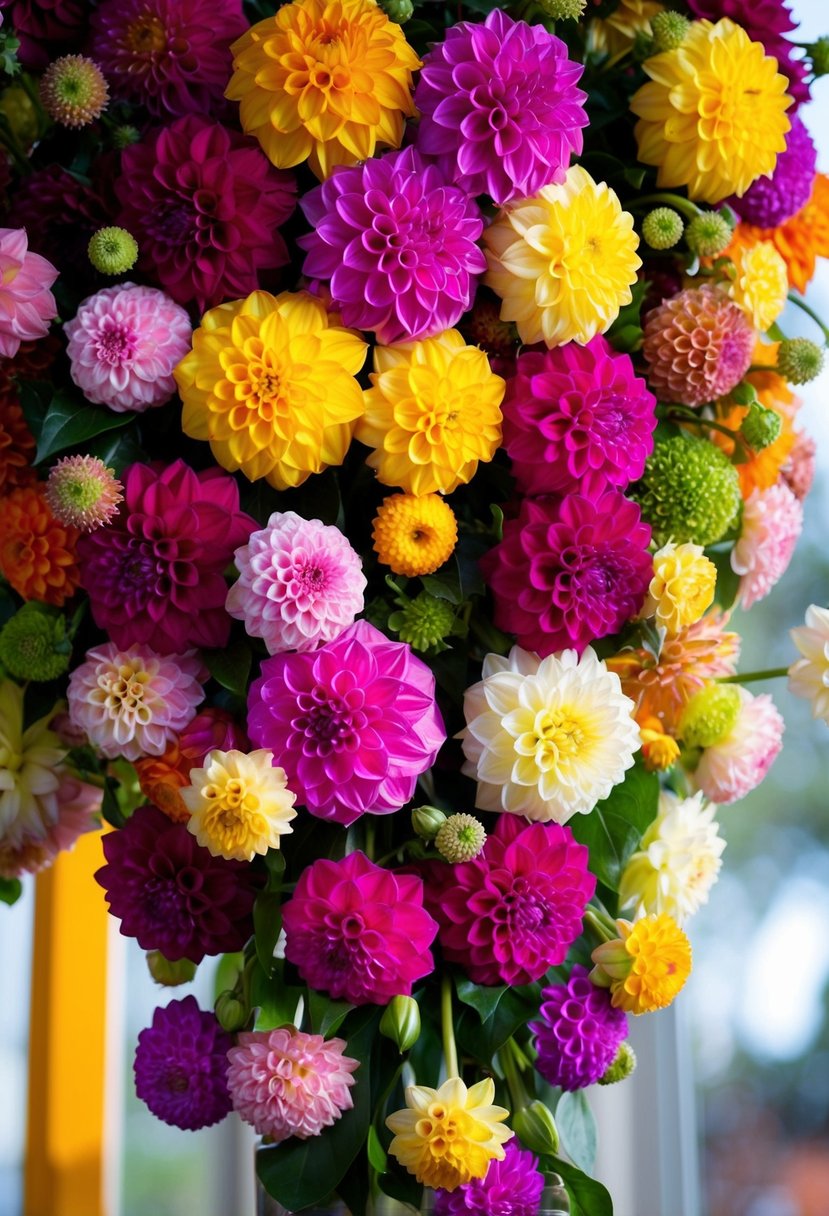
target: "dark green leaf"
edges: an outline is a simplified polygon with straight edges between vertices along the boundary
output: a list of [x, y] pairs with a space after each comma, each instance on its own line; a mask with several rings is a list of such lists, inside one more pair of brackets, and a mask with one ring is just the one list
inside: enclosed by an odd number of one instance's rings
[[41, 428], [54, 392], [53, 387], [50, 383], [39, 381], [22, 381], [18, 389], [20, 404], [27, 424], [34, 435], [38, 434]]
[[272, 966], [274, 951], [281, 927], [281, 893], [266, 890], [259, 893], [254, 903], [253, 918], [257, 959], [264, 971], [268, 974]]
[[452, 560], [434, 574], [422, 576], [421, 581], [424, 588], [428, 593], [436, 598], [444, 599], [455, 605], [462, 603], [463, 598], [458, 567], [456, 561]]
[[20, 897], [22, 893], [22, 885], [19, 879], [9, 879], [0, 877], [0, 901], [8, 905], [13, 905]]
[[40, 463], [55, 454], [71, 447], [76, 447], [105, 432], [122, 428], [132, 421], [130, 413], [117, 414], [100, 407], [79, 403], [59, 389], [52, 398], [37, 435], [37, 450], [34, 463]]
[[279, 961], [269, 972], [256, 965], [252, 970], [250, 996], [251, 1006], [259, 1009], [255, 1025], [256, 1030], [268, 1030], [294, 1021], [299, 1000], [303, 994], [303, 989], [285, 984], [282, 965]]
[[457, 1038], [459, 1048], [466, 1054], [489, 1066], [493, 1056], [514, 1033], [521, 1026], [525, 1025], [538, 1010], [537, 988], [513, 988], [504, 992], [492, 1014], [482, 1021], [477, 1011], [467, 1008], [461, 1012], [457, 1022]]
[[213, 988], [214, 992], [214, 1000], [224, 991], [233, 988], [244, 966], [244, 956], [241, 951], [220, 956], [218, 964], [215, 972]]
[[265, 865], [268, 872], [268, 889], [272, 891], [280, 891], [286, 867], [286, 861], [285, 856], [280, 849], [270, 848], [264, 856]]
[[116, 828], [124, 827], [126, 820], [118, 800], [117, 793], [119, 783], [110, 776], [106, 776], [104, 782], [101, 811], [102, 816], [107, 823]]
[[320, 1034], [327, 1038], [335, 1033], [354, 1006], [344, 1001], [336, 1001], [309, 987], [307, 995], [307, 1006], [312, 1029], [314, 1033]]
[[412, 1213], [419, 1213], [421, 1209], [423, 1193], [423, 1188], [412, 1175], [391, 1171], [380, 1176], [379, 1184], [384, 1194], [408, 1206]]
[[141, 444], [137, 425], [130, 425], [122, 430], [108, 432], [83, 445], [85, 453], [99, 458], [108, 468], [112, 468], [116, 476], [120, 476], [128, 465], [145, 458], [146, 454]]
[[456, 975], [455, 980], [455, 988], [459, 1000], [477, 1011], [482, 1022], [494, 1013], [503, 996], [508, 990], [507, 986], [500, 986], [492, 987], [476, 984], [464, 976]]
[[594, 1116], [583, 1090], [562, 1093], [555, 1112], [555, 1120], [565, 1152], [578, 1167], [588, 1173], [594, 1170], [597, 1144], [597, 1130]]
[[251, 651], [246, 643], [239, 641], [222, 650], [202, 651], [203, 656], [212, 677], [223, 687], [237, 696], [245, 697], [252, 661]]
[[623, 782], [615, 786], [608, 798], [598, 803], [589, 814], [575, 816], [568, 824], [577, 840], [588, 847], [590, 870], [604, 883], [614, 891], [618, 891], [621, 874], [632, 853], [637, 849], [643, 833], [656, 817], [659, 791], [658, 777], [637, 765], [628, 771]]
[[552, 1169], [562, 1177], [570, 1198], [570, 1216], [613, 1216], [613, 1207], [610, 1195], [602, 1184], [588, 1176], [575, 1165], [557, 1158], [545, 1158], [542, 1165], [546, 1169]]

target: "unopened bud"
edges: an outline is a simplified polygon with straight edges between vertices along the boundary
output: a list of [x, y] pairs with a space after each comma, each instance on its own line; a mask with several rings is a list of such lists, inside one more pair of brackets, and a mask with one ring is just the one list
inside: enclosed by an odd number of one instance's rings
[[637, 1063], [635, 1053], [626, 1039], [620, 1045], [614, 1060], [599, 1080], [599, 1085], [610, 1085], [626, 1079], [634, 1072]]
[[230, 1033], [234, 1033], [242, 1030], [248, 1021], [249, 1013], [244, 1004], [231, 990], [224, 990], [217, 998], [214, 1009], [215, 1015], [223, 1029]]
[[431, 806], [425, 805], [413, 809], [411, 817], [413, 829], [418, 836], [427, 841], [434, 840], [447, 817], [443, 811]]
[[587, 0], [539, 0], [539, 6], [546, 16], [554, 20], [564, 20], [569, 19], [576, 20], [581, 17], [585, 9]]
[[774, 410], [763, 406], [759, 402], [755, 402], [750, 405], [749, 411], [741, 424], [741, 432], [746, 442], [755, 452], [761, 451], [773, 443], [779, 437], [782, 426], [782, 416]]
[[416, 1000], [412, 997], [399, 995], [394, 997], [385, 1009], [380, 1022], [380, 1033], [395, 1043], [401, 1053], [410, 1050], [420, 1037], [421, 1025], [420, 1011]]
[[825, 353], [817, 344], [806, 338], [796, 338], [783, 340], [778, 347], [777, 371], [792, 384], [799, 385], [808, 383], [817, 377], [823, 368]]
[[512, 1114], [512, 1128], [524, 1147], [540, 1156], [551, 1156], [557, 1153], [559, 1146], [559, 1136], [553, 1115], [544, 1103], [537, 1099]]
[[741, 406], [750, 406], [758, 400], [756, 389], [751, 384], [746, 381], [740, 381], [731, 391], [729, 395], [730, 400], [736, 405]]
[[807, 45], [806, 50], [811, 62], [814, 75], [818, 77], [829, 73], [829, 36], [823, 36], [813, 43]]
[[175, 987], [193, 980], [197, 969], [197, 965], [186, 959], [170, 961], [158, 950], [147, 952], [146, 959], [148, 968], [151, 976], [157, 984], [168, 987]]

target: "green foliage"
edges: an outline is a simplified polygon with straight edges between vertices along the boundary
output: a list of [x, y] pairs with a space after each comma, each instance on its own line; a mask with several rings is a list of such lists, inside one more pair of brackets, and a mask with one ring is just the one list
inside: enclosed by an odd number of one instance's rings
[[621, 874], [630, 856], [638, 847], [642, 834], [656, 817], [659, 791], [659, 778], [637, 764], [627, 772], [625, 780], [614, 788], [608, 798], [598, 803], [589, 814], [575, 816], [568, 825], [578, 841], [588, 847], [590, 868], [600, 881], [613, 891], [618, 891]]
[[597, 1128], [595, 1118], [583, 1090], [562, 1093], [555, 1111], [556, 1123], [564, 1150], [573, 1162], [581, 1169], [588, 1173], [594, 1169], [597, 1145]]
[[87, 452], [87, 441], [107, 432], [123, 428], [131, 422], [131, 416], [128, 412], [117, 414], [98, 406], [79, 404], [65, 389], [58, 389], [51, 398], [40, 425], [36, 430], [38, 440], [35, 463], [38, 464], [67, 449], [81, 447]]
[[523, 987], [494, 989], [502, 994], [485, 1016], [481, 1016], [481, 1009], [487, 1010], [488, 1004], [484, 995], [487, 990], [482, 987], [477, 1008], [471, 1008], [469, 989], [461, 999], [468, 1007], [460, 1012], [456, 1025], [456, 1036], [459, 1050], [490, 1068], [493, 1056], [515, 1032], [537, 1014], [540, 997], [538, 985], [532, 985]]
[[546, 1158], [542, 1164], [544, 1169], [551, 1169], [560, 1175], [564, 1182], [570, 1199], [570, 1216], [613, 1216], [613, 1207], [611, 1198], [607, 1190], [601, 1183], [590, 1177], [575, 1165], [558, 1158]]
[[212, 677], [224, 688], [236, 696], [245, 698], [252, 664], [252, 654], [249, 644], [240, 640], [221, 650], [203, 651], [203, 657]]
[[733, 569], [731, 563], [731, 554], [733, 546], [729, 544], [727, 547], [721, 545], [706, 549], [705, 554], [717, 568], [717, 576], [715, 590], [715, 603], [724, 610], [728, 611], [733, 607], [739, 591], [740, 577]]
[[0, 901], [8, 905], [13, 905], [20, 897], [22, 893], [22, 885], [19, 879], [9, 879], [0, 877]]

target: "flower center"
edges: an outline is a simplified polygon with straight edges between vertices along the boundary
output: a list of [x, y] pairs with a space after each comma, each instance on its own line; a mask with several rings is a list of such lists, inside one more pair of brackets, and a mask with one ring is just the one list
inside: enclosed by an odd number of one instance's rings
[[97, 336], [95, 347], [97, 356], [99, 360], [112, 366], [120, 366], [129, 360], [135, 352], [136, 346], [136, 336], [132, 330], [107, 318]]
[[298, 698], [300, 713], [292, 722], [293, 729], [304, 737], [301, 746], [305, 754], [328, 755], [333, 752], [356, 749], [360, 730], [366, 726], [367, 717], [363, 709], [364, 696], [361, 689], [353, 689], [344, 697], [329, 694], [323, 686], [316, 686], [311, 694], [301, 694]]
[[178, 1094], [182, 1094], [187, 1092], [189, 1088], [189, 1079], [187, 1073], [180, 1067], [175, 1065], [168, 1068], [165, 1078], [165, 1085], [169, 1092]]
[[147, 12], [127, 27], [124, 41], [127, 49], [138, 54], [144, 54], [164, 51], [167, 45], [167, 38], [163, 23], [158, 17]]
[[558, 763], [560, 759], [577, 755], [583, 744], [584, 738], [580, 724], [574, 719], [569, 717], [562, 711], [544, 709], [537, 714], [530, 743], [536, 763], [542, 771], [549, 769]]
[[149, 674], [141, 668], [124, 663], [115, 671], [106, 672], [98, 677], [98, 685], [105, 694], [104, 708], [112, 718], [119, 717], [140, 725], [147, 725], [152, 719], [152, 711], [145, 701], [145, 686], [150, 678]]

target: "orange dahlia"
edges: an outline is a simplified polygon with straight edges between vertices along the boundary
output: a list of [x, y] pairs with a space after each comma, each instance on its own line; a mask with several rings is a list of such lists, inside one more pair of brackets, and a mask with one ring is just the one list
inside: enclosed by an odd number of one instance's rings
[[36, 476], [31, 466], [36, 446], [12, 387], [1, 384], [0, 389], [0, 496], [17, 487], [30, 484]]
[[59, 524], [52, 515], [40, 486], [17, 488], [3, 499], [0, 514], [0, 572], [22, 598], [60, 606], [73, 595], [79, 584], [80, 576], [76, 558], [76, 547], [80, 534], [76, 528]]
[[744, 223], [739, 224], [726, 254], [728, 257], [736, 248], [756, 245], [759, 241], [770, 241], [782, 256], [787, 266], [790, 286], [803, 293], [814, 274], [817, 257], [829, 257], [829, 176], [818, 173], [811, 198], [802, 209], [784, 223], [773, 229], [760, 229]]

